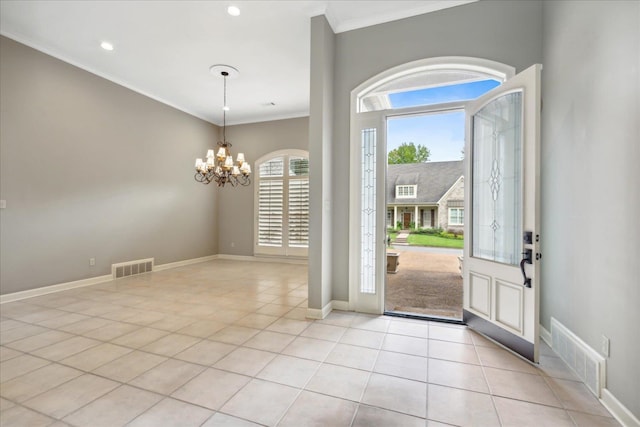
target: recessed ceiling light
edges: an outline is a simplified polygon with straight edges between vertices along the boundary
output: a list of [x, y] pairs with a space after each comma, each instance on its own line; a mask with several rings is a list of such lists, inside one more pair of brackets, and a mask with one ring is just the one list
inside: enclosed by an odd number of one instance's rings
[[240, 10], [238, 7], [234, 6], [229, 6], [227, 10], [228, 14], [232, 16], [239, 16], [240, 14]]
[[115, 48], [114, 47], [111, 43], [104, 41], [100, 44], [100, 45], [104, 50], [111, 51]]

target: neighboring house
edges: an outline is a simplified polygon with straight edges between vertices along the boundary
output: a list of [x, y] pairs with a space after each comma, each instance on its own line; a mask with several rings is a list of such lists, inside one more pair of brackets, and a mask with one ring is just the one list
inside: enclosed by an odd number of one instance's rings
[[457, 161], [433, 162], [389, 165], [387, 173], [387, 216], [386, 221], [387, 227], [394, 227], [400, 222], [401, 228], [408, 229], [412, 227], [419, 228], [441, 228], [447, 230], [463, 231], [464, 225], [464, 193], [463, 160]]

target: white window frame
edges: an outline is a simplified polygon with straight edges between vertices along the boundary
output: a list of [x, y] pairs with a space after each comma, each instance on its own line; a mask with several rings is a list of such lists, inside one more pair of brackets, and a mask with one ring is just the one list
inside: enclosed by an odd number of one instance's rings
[[[254, 255], [259, 256], [295, 257], [306, 258], [308, 254], [308, 247], [298, 246], [289, 246], [289, 182], [297, 180], [305, 180], [309, 183], [309, 175], [289, 176], [289, 162], [291, 157], [301, 157], [309, 159], [309, 155], [306, 150], [288, 149], [286, 150], [280, 150], [268, 153], [256, 160], [254, 167], [255, 194], [254, 201]], [[280, 246], [259, 244], [259, 208], [260, 186], [261, 180], [270, 180], [272, 179], [283, 180], [283, 207], [282, 230], [282, 245]], [[260, 177], [260, 165], [276, 158], [283, 158], [284, 163], [283, 172], [283, 176], [273, 177]]]
[[415, 199], [417, 196], [417, 185], [396, 185], [396, 199]]
[[[451, 226], [464, 226], [464, 208], [462, 207], [454, 207], [452, 208], [448, 208], [448, 225]], [[458, 214], [456, 218], [457, 221], [461, 216], [463, 218], [462, 222], [453, 222], [452, 219], [452, 213], [453, 211], [457, 211], [462, 212], [462, 215]]]

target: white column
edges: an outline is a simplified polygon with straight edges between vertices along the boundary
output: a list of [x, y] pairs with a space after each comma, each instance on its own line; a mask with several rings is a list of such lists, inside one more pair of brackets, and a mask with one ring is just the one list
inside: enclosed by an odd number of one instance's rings
[[414, 222], [415, 228], [418, 229], [419, 227], [419, 218], [418, 216], [419, 212], [419, 208], [417, 204], [415, 207]]
[[393, 223], [393, 228], [395, 228], [398, 220], [397, 219], [397, 214], [398, 214], [397, 210], [397, 206], [394, 206]]

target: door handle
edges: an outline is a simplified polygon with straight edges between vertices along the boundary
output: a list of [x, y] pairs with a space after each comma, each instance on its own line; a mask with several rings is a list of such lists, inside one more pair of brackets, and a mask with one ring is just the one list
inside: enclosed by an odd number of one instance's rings
[[523, 285], [524, 287], [531, 288], [531, 279], [526, 276], [525, 268], [525, 264], [532, 264], [532, 249], [525, 249], [523, 253], [522, 252], [523, 258], [520, 263], [520, 267], [523, 277], [524, 282]]

